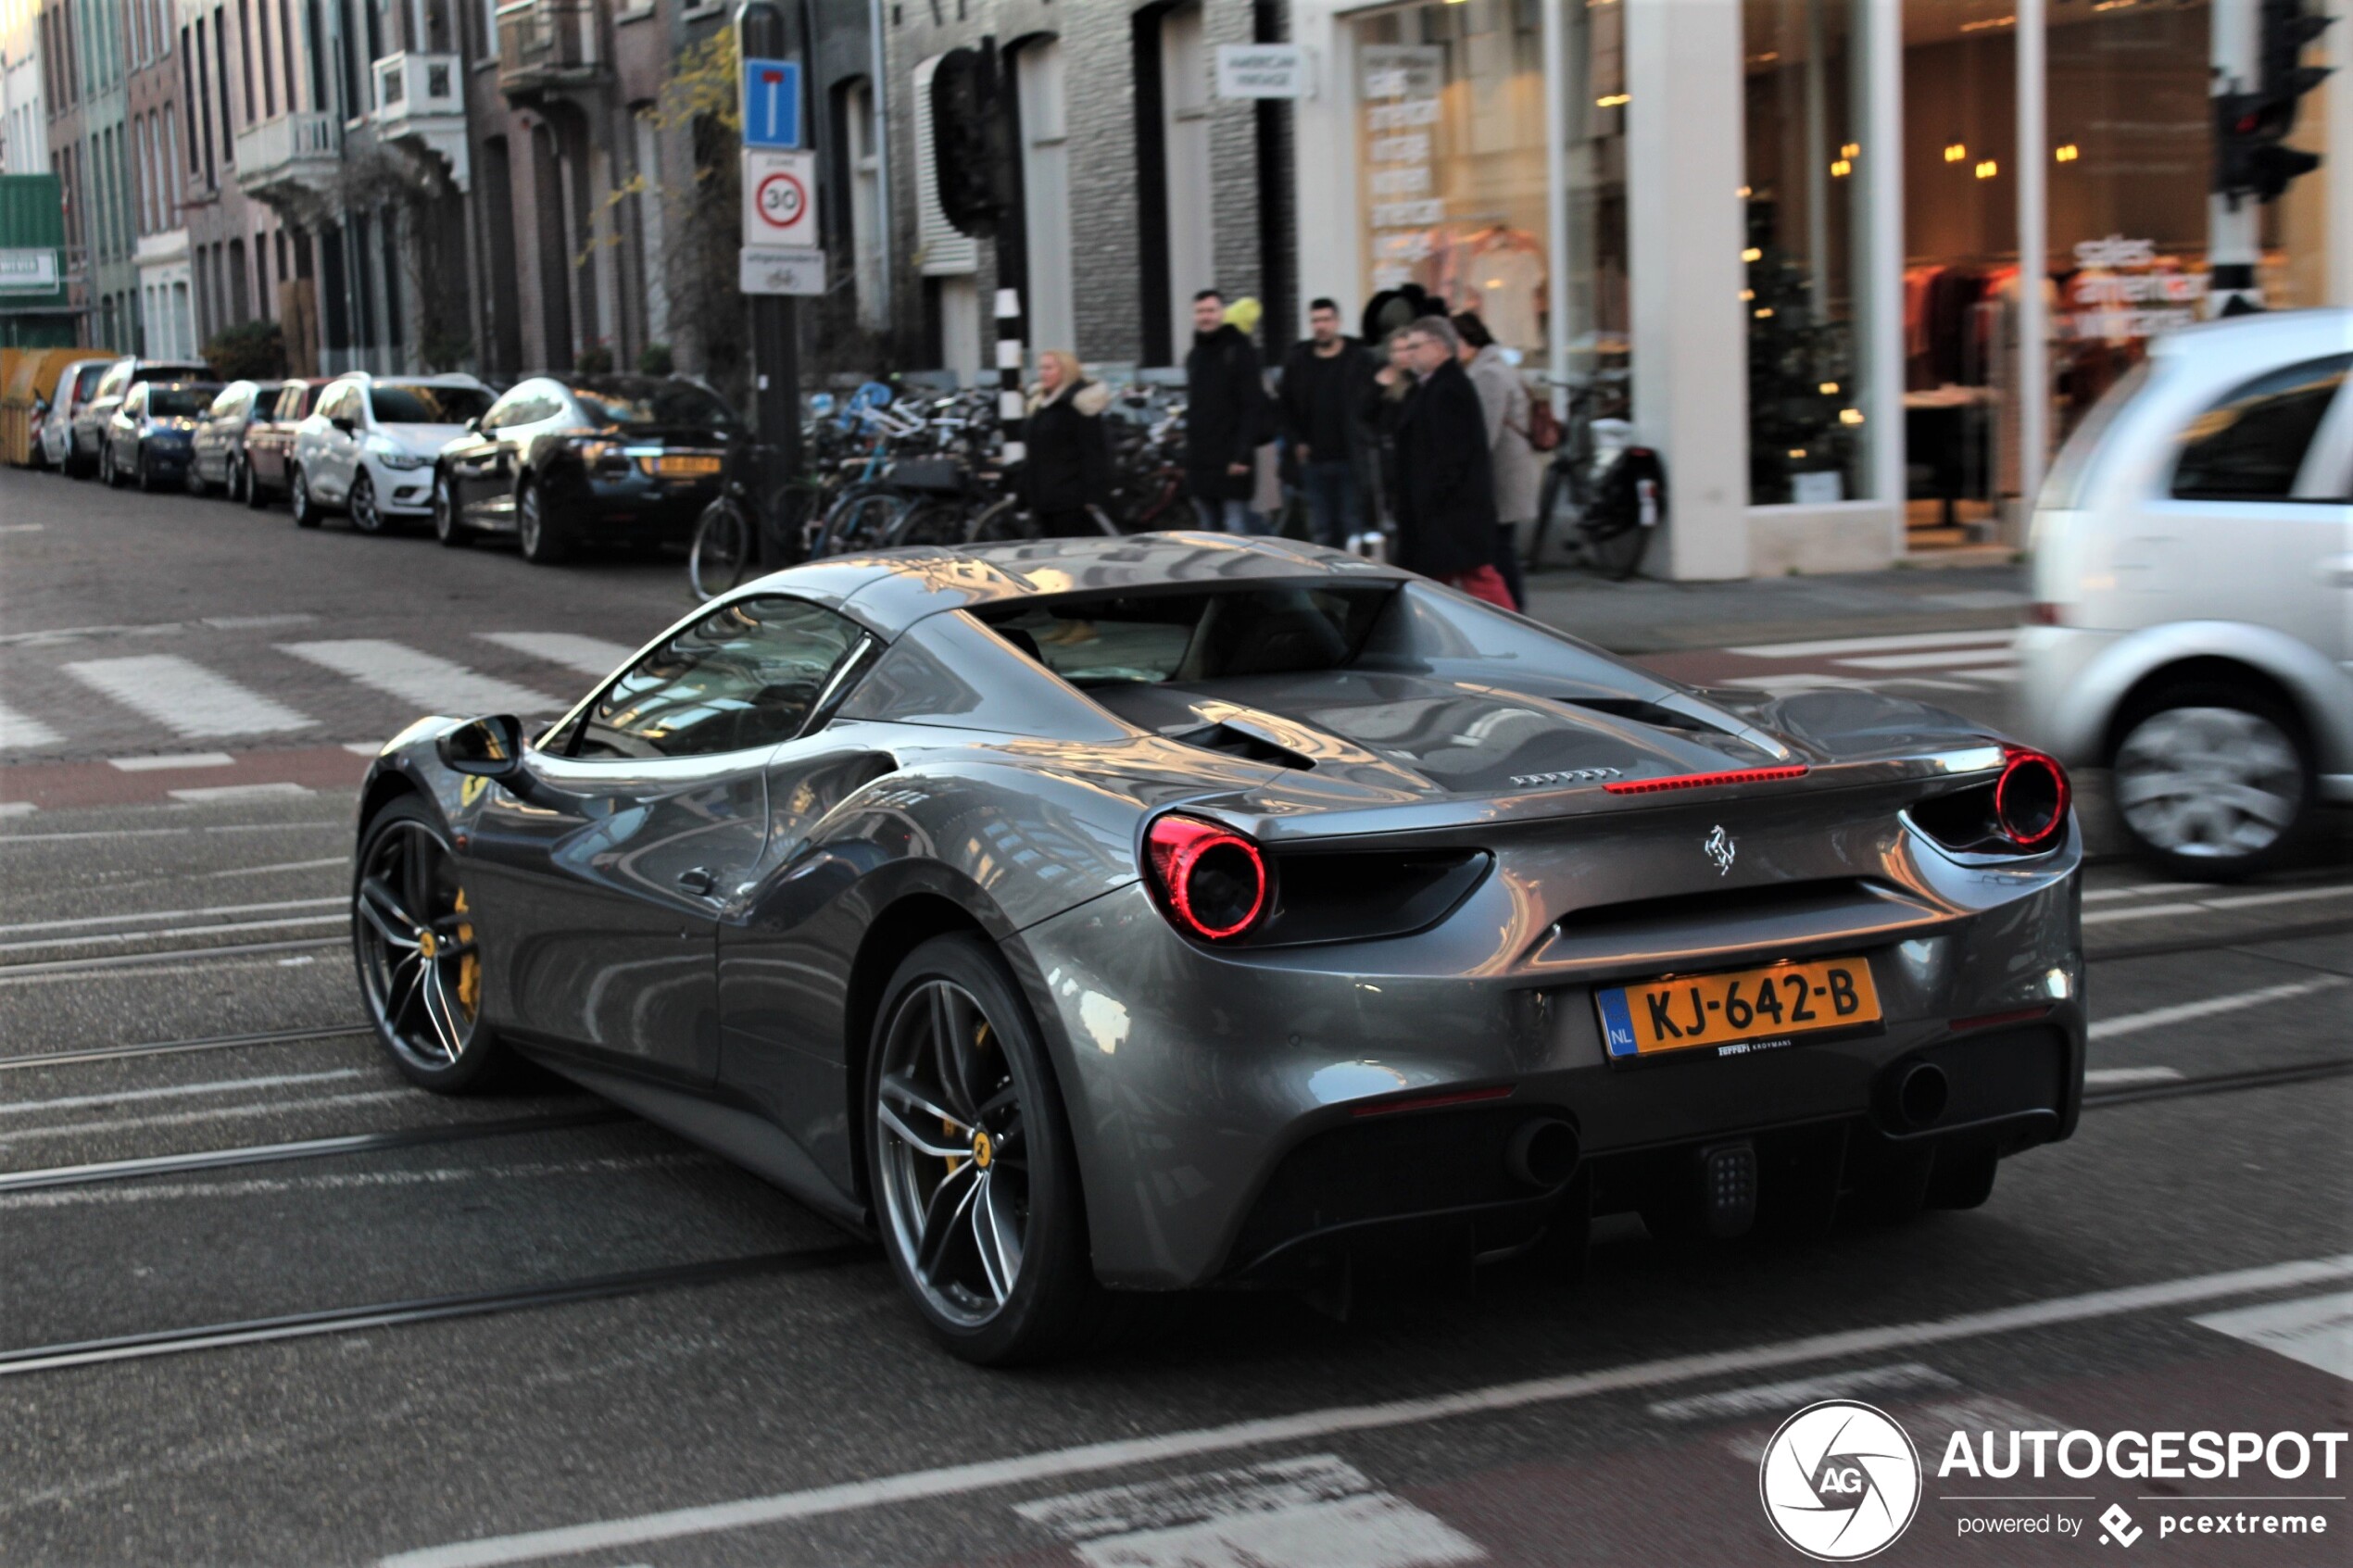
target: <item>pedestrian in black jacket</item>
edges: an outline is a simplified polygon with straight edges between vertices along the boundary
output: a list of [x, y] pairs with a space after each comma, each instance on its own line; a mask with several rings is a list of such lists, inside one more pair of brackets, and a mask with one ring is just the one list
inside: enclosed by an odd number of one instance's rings
[[1402, 406], [1395, 438], [1396, 508], [1399, 532], [1398, 563], [1507, 609], [1515, 608], [1492, 560], [1496, 536], [1496, 509], [1485, 418], [1478, 393], [1459, 362], [1460, 339], [1450, 320], [1434, 315], [1416, 321], [1407, 331], [1403, 354], [1419, 380]]
[[1217, 290], [1202, 290], [1194, 299], [1195, 342], [1187, 358], [1186, 469], [1188, 486], [1204, 529], [1238, 533], [1258, 533], [1264, 529], [1249, 504], [1254, 486], [1255, 449], [1272, 435], [1259, 356], [1246, 333], [1224, 320], [1225, 303]]
[[1086, 379], [1075, 357], [1061, 350], [1047, 350], [1039, 355], [1038, 381], [1027, 402], [1023, 434], [1026, 450], [1022, 486], [1024, 501], [1046, 537], [1079, 537], [1101, 532], [1088, 508], [1107, 502], [1112, 487], [1112, 461], [1101, 414], [1110, 402], [1109, 387]]
[[1371, 356], [1358, 340], [1340, 334], [1339, 308], [1331, 299], [1318, 298], [1309, 307], [1310, 340], [1292, 345], [1285, 358], [1278, 401], [1283, 432], [1291, 447], [1317, 542], [1339, 549], [1364, 528], [1364, 461], [1371, 447], [1372, 435], [1364, 420], [1365, 395], [1376, 370]]

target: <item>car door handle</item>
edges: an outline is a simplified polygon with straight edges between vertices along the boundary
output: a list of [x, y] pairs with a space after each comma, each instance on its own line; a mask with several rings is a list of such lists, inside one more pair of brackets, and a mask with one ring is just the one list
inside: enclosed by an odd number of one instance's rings
[[679, 873], [675, 880], [678, 886], [686, 892], [698, 897], [709, 897], [717, 885], [717, 877], [710, 869], [698, 867]]

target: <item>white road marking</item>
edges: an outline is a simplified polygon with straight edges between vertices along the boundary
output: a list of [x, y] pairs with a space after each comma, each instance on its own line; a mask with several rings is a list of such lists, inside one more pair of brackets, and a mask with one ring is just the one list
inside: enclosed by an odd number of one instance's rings
[[1176, 1477], [1021, 1504], [1013, 1512], [1069, 1541], [1076, 1557], [1095, 1568], [1409, 1568], [1481, 1561], [1487, 1555], [1476, 1543], [1428, 1512], [1388, 1493], [1337, 1456], [1315, 1454], [1232, 1470]]
[[2016, 635], [2013, 629], [1991, 631], [1896, 634], [1732, 647], [1723, 651], [1753, 658], [1802, 658], [1944, 647], [1970, 647], [2010, 645]]
[[1763, 690], [1776, 696], [1783, 696], [1809, 691], [1830, 689], [1869, 689], [1878, 684], [1865, 679], [1820, 673], [1801, 673], [1783, 676], [1743, 675], [1726, 678], [1725, 684]]
[[1937, 690], [1973, 691], [1977, 689], [1973, 680], [1951, 680], [1914, 676], [1897, 676], [1872, 684], [1881, 687], [1902, 686]]
[[2120, 909], [2094, 910], [2082, 915], [2082, 923], [2086, 926], [2149, 919], [2192, 916], [2209, 912], [2204, 905], [2176, 902]]
[[0, 1115], [13, 1115], [116, 1104], [281, 1087], [292, 1085], [358, 1079], [364, 1075], [359, 1069], [342, 1069], [307, 1073], [281, 1074], [80, 1095], [38, 1100], [0, 1102]]
[[2287, 903], [2353, 896], [2353, 883], [2313, 888], [2291, 889], [2221, 897], [2202, 901], [2206, 908], [2218, 909], [2263, 907]]
[[484, 674], [453, 661], [385, 639], [343, 639], [278, 645], [281, 650], [394, 696], [426, 711], [464, 715], [497, 713], [535, 714], [560, 709], [567, 705], [524, 686]]
[[249, 867], [235, 867], [202, 873], [202, 877], [207, 880], [267, 874], [285, 872], [347, 867], [350, 863], [349, 857], [334, 856], [293, 862], [283, 862]]
[[0, 953], [13, 953], [42, 949], [347, 924], [351, 917], [347, 912], [294, 917], [128, 933], [91, 933], [0, 944]]
[[422, 1549], [382, 1558], [382, 1568], [484, 1568], [839, 1514], [893, 1503], [936, 1499], [1276, 1444], [1315, 1441], [1353, 1432], [1385, 1430], [1827, 1360], [1917, 1350], [1920, 1347], [2353, 1279], [2353, 1252], [2117, 1288], [1912, 1323], [1845, 1330], [1728, 1350], [1709, 1351], [1421, 1398], [1312, 1411], [1149, 1436], [1133, 1437], [820, 1486], [763, 1497]]
[[536, 659], [597, 677], [610, 675], [630, 659], [636, 650], [631, 646], [594, 637], [566, 633], [492, 633], [476, 634], [482, 639]]
[[58, 731], [48, 724], [5, 706], [0, 706], [0, 749], [20, 749], [54, 745], [62, 738]]
[[2183, 1080], [2184, 1074], [2178, 1069], [2163, 1066], [2142, 1066], [2087, 1070], [2082, 1077], [2085, 1086], [2092, 1088], [2120, 1086], [2137, 1084]]
[[235, 759], [226, 752], [212, 751], [108, 759], [108, 766], [121, 771], [130, 772], [234, 766]]
[[296, 1111], [345, 1107], [402, 1099], [414, 1100], [416, 1090], [403, 1087], [290, 1100], [279, 1100], [132, 1118], [77, 1123], [13, 1130], [0, 1135], [0, 1148], [58, 1137], [171, 1126], [182, 1126]]
[[1924, 1363], [1914, 1361], [1794, 1379], [1653, 1403], [1646, 1408], [1653, 1417], [1670, 1422], [1721, 1421], [1772, 1413], [1779, 1415], [1825, 1399], [1852, 1398], [1925, 1388], [1946, 1389], [1959, 1386], [1956, 1379]]
[[2193, 1318], [2197, 1324], [2260, 1347], [2348, 1381], [2353, 1381], [2353, 1291], [2267, 1304]]
[[343, 749], [354, 755], [371, 758], [380, 754], [384, 747], [384, 743], [360, 742], [344, 743]]
[[307, 797], [315, 793], [306, 786], [291, 782], [281, 781], [221, 786], [178, 788], [167, 792], [174, 798], [187, 804], [222, 804], [294, 797]]
[[2089, 1024], [2088, 1037], [2095, 1041], [2308, 996], [2347, 985], [2347, 977], [2328, 975], [2307, 981], [2294, 982], [2159, 1008], [2134, 1014], [2098, 1020]]
[[2084, 902], [2110, 901], [2165, 894], [2196, 891], [2207, 884], [2188, 883], [2160, 883], [2086, 890], [2082, 896]]
[[182, 622], [143, 624], [118, 624], [41, 630], [0, 634], [0, 646], [34, 646], [91, 636], [150, 635], [174, 633], [185, 630]]
[[35, 803], [28, 801], [7, 801], [0, 803], [0, 818], [7, 818], [31, 814], [39, 809]]
[[0, 1194], [0, 1210], [132, 1205], [145, 1202], [246, 1198], [300, 1191], [380, 1188], [581, 1174], [719, 1165], [715, 1157], [693, 1153], [663, 1153], [483, 1166], [362, 1172], [320, 1173], [297, 1178], [247, 1178], [216, 1183], [140, 1183]]
[[[347, 907], [349, 898], [338, 897], [283, 900], [28, 922], [0, 925], [0, 936], [44, 931], [78, 930], [104, 926], [126, 925], [229, 915], [273, 913], [291, 910]], [[346, 864], [340, 857], [331, 860], [296, 863], [300, 866]], [[256, 868], [256, 870], [296, 869], [292, 867]]]
[[45, 524], [38, 523], [0, 524], [0, 533], [18, 533], [45, 531]]
[[308, 612], [279, 613], [204, 618], [200, 623], [214, 630], [235, 631], [266, 630], [308, 624], [319, 619], [315, 614]]
[[[2353, 883], [2334, 883], [2320, 886], [2285, 888], [2216, 897], [2191, 901], [2177, 901], [2122, 909], [2103, 909], [2085, 914], [2082, 920], [2086, 925], [2165, 917], [2177, 917], [2243, 909], [2353, 897]], [[2158, 884], [2134, 889], [2112, 890], [2110, 897], [2136, 894], [2189, 892], [2203, 884]], [[2096, 895], [2086, 893], [2087, 902]]]
[[2007, 665], [2015, 663], [2015, 656], [2008, 648], [1982, 649], [1956, 648], [1944, 651], [1841, 659], [1837, 662], [1845, 667], [1877, 670], [1958, 669], [1982, 665]]
[[[208, 975], [218, 975], [234, 970], [274, 966], [277, 958], [225, 949], [231, 956], [214, 957], [207, 953], [170, 952], [152, 955], [129, 955], [94, 969], [74, 960], [23, 965], [0, 965], [0, 988], [61, 983], [93, 984], [167, 974], [183, 974], [193, 962], [201, 960]], [[263, 945], [272, 949], [343, 947], [346, 939], [339, 935], [311, 939], [297, 939]], [[33, 970], [31, 973], [16, 972], [19, 968]], [[148, 963], [140, 960], [150, 958], [156, 961]]]
[[315, 720], [186, 659], [169, 655], [150, 655], [69, 663], [62, 667], [67, 674], [182, 736], [199, 737], [276, 734], [315, 726]]

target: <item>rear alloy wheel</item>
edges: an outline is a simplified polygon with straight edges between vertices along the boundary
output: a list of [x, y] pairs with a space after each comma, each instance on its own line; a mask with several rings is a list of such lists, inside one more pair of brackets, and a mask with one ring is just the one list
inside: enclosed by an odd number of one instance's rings
[[2218, 683], [2173, 687], [2136, 704], [2128, 712], [2113, 760], [2115, 800], [2127, 831], [2144, 855], [2171, 875], [2188, 880], [2228, 881], [2256, 873], [2281, 861], [2311, 813], [2316, 768], [2295, 716], [2263, 694]]
[[455, 500], [447, 475], [443, 473], [435, 476], [433, 494], [433, 527], [437, 541], [446, 547], [456, 548], [464, 546], [469, 542], [458, 516]]
[[266, 509], [270, 500], [270, 492], [260, 483], [248, 462], [240, 462], [239, 470], [243, 483], [241, 497], [248, 509]]
[[156, 488], [156, 483], [148, 452], [142, 444], [137, 451], [134, 460], [134, 473], [137, 487], [141, 493], [153, 494]]
[[552, 565], [562, 561], [569, 552], [559, 527], [547, 514], [540, 486], [526, 482], [518, 495], [516, 504], [519, 546], [525, 559], [538, 565]]
[[902, 962], [886, 992], [867, 1061], [868, 1173], [886, 1250], [894, 1273], [935, 1336], [962, 1359], [990, 1366], [1038, 1361], [1075, 1348], [1090, 1337], [1106, 1298], [1092, 1275], [1075, 1153], [1038, 1033], [1002, 960], [976, 936], [949, 935], [923, 944]]
[[298, 528], [318, 529], [321, 522], [321, 515], [311, 493], [307, 474], [297, 467], [289, 472], [289, 505], [293, 519]]
[[353, 942], [361, 989], [377, 1036], [406, 1077], [435, 1092], [455, 1093], [481, 1086], [503, 1069], [503, 1051], [480, 1015], [483, 972], [475, 926], [449, 841], [438, 822], [415, 799], [399, 799], [374, 817], [363, 835], [353, 895]]
[[99, 466], [102, 479], [108, 488], [120, 488], [125, 480], [115, 459], [112, 445], [110, 442], [100, 448]]
[[209, 493], [210, 487], [202, 478], [201, 465], [193, 456], [183, 471], [182, 480], [184, 489], [193, 496], [203, 497]]
[[362, 534], [376, 535], [385, 532], [385, 520], [378, 505], [371, 478], [363, 466], [354, 479], [347, 500], [347, 508], [354, 529]]

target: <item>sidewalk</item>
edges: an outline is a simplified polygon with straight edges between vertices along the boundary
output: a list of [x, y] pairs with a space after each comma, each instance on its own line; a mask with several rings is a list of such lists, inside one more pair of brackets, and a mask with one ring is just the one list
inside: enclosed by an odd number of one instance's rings
[[1992, 630], [2016, 625], [2028, 600], [2025, 566], [2008, 565], [1896, 570], [1869, 573], [1692, 583], [1637, 580], [1618, 584], [1570, 569], [1554, 568], [1528, 579], [1529, 614], [1616, 652], [1632, 654], [1892, 633]]

